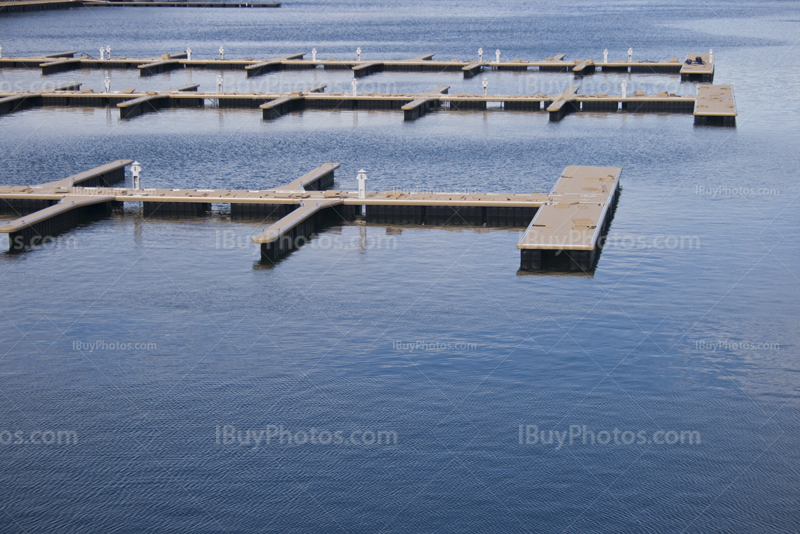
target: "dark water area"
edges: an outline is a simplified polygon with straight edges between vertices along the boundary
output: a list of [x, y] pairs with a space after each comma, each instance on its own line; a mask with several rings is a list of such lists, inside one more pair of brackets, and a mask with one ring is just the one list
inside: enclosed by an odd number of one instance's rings
[[[406, 124], [398, 112], [306, 111], [266, 123], [257, 110], [167, 109], [123, 122], [114, 108], [38, 108], [0, 117], [0, 184], [36, 184], [62, 178], [123, 157], [142, 162], [144, 187], [266, 189], [285, 183], [326, 162], [339, 162], [336, 188], [355, 190], [358, 169], [367, 169], [370, 189], [511, 192], [548, 191], [566, 165], [622, 166], [621, 196], [599, 264], [592, 276], [521, 275], [516, 244], [525, 228], [498, 229], [350, 224], [325, 230], [271, 268], [249, 240], [266, 224], [233, 220], [224, 204], [199, 219], [143, 218], [135, 205], [66, 233], [48, 247], [0, 256], [0, 532], [795, 532], [800, 530], [799, 351], [800, 229], [798, 4], [794, 2], [648, 2], [370, 3], [305, 1], [270, 9], [98, 8], [2, 15], [0, 37], [4, 57], [72, 50], [96, 56], [108, 44], [115, 56], [150, 57], [191, 47], [195, 57], [215, 57], [221, 45], [229, 58], [272, 57], [317, 48], [318, 57], [381, 59], [436, 53], [436, 59], [491, 57], [538, 59], [565, 52], [568, 58], [621, 58], [633, 47], [635, 58], [663, 60], [714, 48], [717, 84], [733, 84], [739, 114], [736, 128], [695, 127], [691, 115], [585, 113], [552, 124], [545, 113], [440, 111]], [[572, 74], [486, 72], [492, 94], [552, 93], [579, 83], [581, 93], [656, 90], [693, 95], [697, 86], [674, 75], [602, 74], [574, 80]], [[247, 80], [243, 72], [225, 70], [225, 91], [289, 91], [324, 82], [329, 92], [349, 90], [352, 73], [321, 70], [275, 73]], [[446, 83], [453, 93], [481, 92], [481, 78], [463, 80], [460, 73], [381, 73], [363, 79], [363, 90], [383, 92], [427, 91]], [[38, 89], [73, 80], [100, 91], [106, 72], [88, 69], [42, 77], [37, 69], [2, 69], [0, 91]], [[193, 83], [213, 91], [218, 71], [186, 71], [144, 78], [131, 71], [110, 70], [113, 88], [162, 89]]]

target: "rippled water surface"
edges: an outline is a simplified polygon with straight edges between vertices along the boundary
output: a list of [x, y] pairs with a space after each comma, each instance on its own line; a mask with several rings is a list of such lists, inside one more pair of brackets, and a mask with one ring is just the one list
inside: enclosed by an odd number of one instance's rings
[[[574, 114], [555, 124], [539, 113], [441, 111], [405, 124], [399, 112], [307, 111], [265, 123], [257, 110], [169, 109], [127, 121], [105, 108], [38, 108], [0, 117], [0, 184], [35, 184], [54, 180], [124, 157], [142, 162], [145, 187], [262, 189], [277, 187], [328, 161], [339, 162], [337, 188], [356, 189], [356, 171], [367, 169], [370, 189], [519, 192], [548, 191], [566, 164], [622, 166], [622, 194], [599, 265], [592, 276], [518, 275], [520, 230], [352, 224], [327, 229], [272, 268], [248, 239], [266, 224], [231, 220], [224, 204], [198, 219], [143, 218], [135, 205], [61, 235], [55, 242], [24, 254], [0, 254], [0, 532], [795, 532], [800, 529], [800, 422], [797, 303], [800, 292], [798, 149], [798, 7], [790, 2], [632, 2], [387, 3], [287, 1], [280, 9], [93, 8], [0, 16], [0, 43], [4, 57], [72, 50], [96, 56], [100, 46], [111, 45], [114, 56], [151, 57], [192, 47], [196, 57], [214, 57], [222, 44], [228, 58], [275, 57], [316, 47], [319, 57], [354, 58], [358, 46], [366, 59], [415, 57], [432, 51], [440, 59], [490, 57], [538, 59], [564, 52], [571, 58], [622, 58], [632, 46], [635, 58], [663, 60], [714, 48], [717, 84], [733, 84], [739, 116], [736, 128], [694, 127], [691, 115]], [[555, 93], [579, 83], [582, 93], [642, 90], [693, 94], [697, 86], [672, 75], [598, 74], [575, 81], [570, 74], [486, 72], [490, 93]], [[277, 73], [247, 79], [242, 71], [223, 72], [226, 91], [289, 91], [324, 82], [330, 91], [350, 90], [351, 73], [319, 70]], [[464, 81], [460, 73], [382, 73], [363, 79], [362, 91], [419, 92], [450, 84], [452, 93], [480, 93], [482, 76]], [[43, 77], [37, 69], [0, 69], [0, 91], [41, 89], [73, 80], [100, 91], [106, 72], [86, 69]], [[110, 70], [112, 88], [163, 89], [193, 83], [213, 91], [218, 71], [179, 71], [143, 79], [134, 71]]]

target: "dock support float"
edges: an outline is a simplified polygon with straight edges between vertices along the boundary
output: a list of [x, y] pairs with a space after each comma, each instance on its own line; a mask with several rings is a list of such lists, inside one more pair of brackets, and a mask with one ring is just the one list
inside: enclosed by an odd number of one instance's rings
[[372, 74], [384, 71], [384, 62], [370, 62], [368, 63], [364, 63], [357, 65], [352, 68], [354, 75], [354, 77], [359, 78], [368, 76]]
[[114, 196], [72, 196], [66, 195], [60, 201], [45, 208], [0, 227], [0, 232], [9, 234], [9, 251], [23, 251], [40, 244], [48, 242], [51, 238], [72, 228], [86, 219], [109, 214], [113, 208]]
[[42, 100], [42, 94], [26, 94], [16, 95], [3, 98], [0, 98], [0, 115], [3, 115], [30, 108], [41, 104]]

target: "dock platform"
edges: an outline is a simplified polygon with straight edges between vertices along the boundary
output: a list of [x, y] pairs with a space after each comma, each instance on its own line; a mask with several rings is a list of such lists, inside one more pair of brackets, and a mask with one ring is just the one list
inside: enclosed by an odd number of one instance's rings
[[361, 198], [358, 191], [332, 190], [337, 163], [327, 163], [282, 186], [267, 190], [136, 189], [111, 186], [124, 177], [124, 170], [132, 160], [120, 160], [74, 176], [34, 186], [0, 186], [0, 208], [7, 213], [16, 213], [19, 218], [0, 226], [0, 233], [8, 233], [10, 251], [25, 251], [71, 228], [87, 218], [106, 213], [126, 202], [141, 203], [144, 216], [158, 215], [192, 217], [205, 216], [213, 204], [230, 204], [232, 219], [246, 218], [273, 222], [262, 232], [250, 239], [261, 247], [262, 259], [272, 263], [308, 242], [310, 236], [329, 225], [347, 223], [361, 216], [362, 208], [366, 210], [366, 221], [382, 224], [407, 224], [432, 226], [499, 227], [527, 228], [518, 246], [521, 255], [520, 270], [588, 272], [595, 268], [600, 252], [598, 239], [607, 229], [616, 203], [621, 167], [568, 166], [549, 193], [443, 193], [388, 191], [369, 191]]
[[10, 0], [0, 5], [0, 14], [33, 11], [80, 8], [85, 7], [173, 7], [196, 8], [275, 8], [280, 7], [281, 3], [273, 3], [229, 2], [163, 1], [150, 2], [146, 1], [112, 1], [90, 0]]
[[463, 112], [486, 110], [489, 103], [499, 103], [502, 109], [508, 111], [547, 112], [551, 121], [561, 121], [567, 114], [584, 112], [665, 113], [693, 114], [697, 124], [735, 126], [736, 108], [731, 86], [699, 85], [695, 96], [682, 96], [661, 91], [654, 95], [637, 92], [627, 96], [606, 94], [582, 95], [577, 93], [577, 86], [572, 86], [562, 94], [502, 95], [448, 94], [449, 86], [442, 86], [429, 92], [413, 94], [379, 94], [325, 93], [323, 84], [292, 93], [235, 93], [199, 92], [196, 85], [162, 91], [137, 92], [132, 89], [107, 93], [63, 87], [45, 93], [24, 92], [0, 93], [0, 115], [41, 106], [100, 107], [116, 106], [120, 111], [120, 119], [127, 119], [164, 108], [178, 107], [205, 108], [208, 103], [219, 108], [260, 108], [263, 120], [272, 120], [296, 111], [307, 110], [401, 110], [406, 121], [416, 120], [431, 112], [442, 110]]
[[[712, 83], [715, 69], [708, 53], [689, 53], [684, 64], [674, 57], [666, 61], [599, 61], [592, 59], [565, 59], [565, 54], [558, 54], [543, 60], [529, 60], [519, 59], [498, 61], [450, 60], [434, 60], [434, 52], [407, 59], [304, 59], [306, 52], [301, 52], [284, 56], [261, 59], [252, 58], [238, 59], [200, 58], [195, 56], [190, 60], [187, 53], [147, 58], [133, 58], [121, 57], [102, 59], [87, 57], [75, 58], [71, 56], [49, 57], [41, 56], [0, 58], [0, 68], [41, 68], [44, 75], [74, 69], [140, 69], [141, 75], [153, 75], [181, 68], [190, 68], [225, 70], [245, 70], [248, 77], [288, 70], [309, 70], [319, 68], [329, 70], [351, 70], [357, 79], [381, 72], [461, 73], [466, 80], [488, 70], [522, 72], [529, 71], [552, 72], [572, 72], [576, 79], [599, 72], [617, 72], [647, 74], [680, 74], [682, 80]], [[222, 7], [221, 2], [214, 7]]]

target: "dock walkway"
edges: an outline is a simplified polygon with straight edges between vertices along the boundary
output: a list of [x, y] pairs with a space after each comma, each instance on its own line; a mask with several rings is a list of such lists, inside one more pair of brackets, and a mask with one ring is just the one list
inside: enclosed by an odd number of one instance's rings
[[389, 59], [357, 60], [329, 58], [325, 59], [304, 59], [306, 52], [301, 52], [279, 57], [262, 59], [250, 58], [241, 59], [197, 58], [188, 59], [188, 53], [148, 58], [133, 58], [121, 57], [102, 59], [87, 57], [75, 58], [71, 55], [44, 62], [42, 56], [0, 58], [0, 68], [41, 68], [44, 75], [74, 69], [139, 69], [142, 77], [181, 68], [192, 68], [226, 70], [245, 70], [248, 77], [288, 70], [307, 70], [320, 68], [331, 70], [351, 70], [355, 77], [359, 78], [382, 72], [427, 72], [432, 73], [461, 72], [466, 80], [487, 70], [510, 71], [572, 72], [576, 78], [600, 72], [679, 74], [683, 80], [712, 83], [714, 75], [714, 65], [709, 60], [709, 54], [699, 53], [688, 53], [686, 62], [682, 63], [676, 58], [665, 61], [614, 61], [606, 62], [589, 59], [565, 60], [565, 54], [557, 54], [553, 57], [542, 60], [530, 60], [516, 59], [510, 61], [434, 60], [432, 52], [408, 59]]
[[559, 121], [571, 113], [591, 112], [668, 113], [693, 114], [697, 124], [734, 126], [737, 115], [732, 86], [699, 85], [695, 96], [682, 96], [661, 91], [655, 95], [640, 93], [625, 96], [604, 94], [582, 95], [577, 93], [577, 86], [572, 86], [563, 93], [552, 95], [502, 95], [448, 94], [449, 86], [441, 86], [429, 92], [416, 94], [377, 94], [325, 93], [323, 84], [292, 93], [238, 93], [198, 92], [196, 85], [164, 91], [136, 92], [132, 89], [107, 93], [75, 89], [72, 83], [72, 88], [64, 86], [49, 92], [24, 92], [0, 93], [0, 115], [40, 106], [104, 107], [115, 106], [120, 109], [120, 119], [127, 119], [149, 112], [172, 107], [204, 108], [209, 101], [218, 108], [260, 108], [263, 120], [272, 120], [296, 111], [309, 110], [401, 110], [406, 121], [416, 120], [430, 112], [439, 110], [460, 111], [479, 111], [487, 109], [487, 103], [499, 103], [504, 111], [548, 112], [551, 121]]
[[280, 187], [265, 190], [135, 189], [112, 186], [124, 178], [124, 170], [132, 160], [120, 160], [74, 176], [35, 186], [0, 186], [0, 212], [16, 214], [17, 219], [0, 226], [0, 233], [8, 233], [10, 251], [25, 251], [71, 228], [88, 217], [105, 214], [127, 202], [142, 203], [143, 215], [200, 216], [209, 212], [212, 204], [229, 204], [232, 218], [249, 218], [262, 221], [273, 221], [264, 231], [252, 237], [253, 242], [260, 245], [263, 258], [273, 262], [308, 242], [310, 236], [328, 225], [353, 221], [366, 206], [366, 220], [382, 224], [453, 225], [472, 227], [528, 227], [519, 244], [522, 270], [591, 271], [596, 264], [600, 251], [597, 238], [607, 229], [616, 201], [621, 168], [572, 166], [566, 168], [550, 193], [439, 193], [391, 191], [368, 191], [362, 199], [357, 191], [332, 190], [337, 163], [327, 163]]
[[85, 7], [169, 7], [202, 8], [280, 8], [281, 3], [241, 2], [232, 1], [218, 2], [174, 1], [113, 1], [91, 0], [6, 0], [0, 7], [0, 14], [33, 11], [80, 8]]

